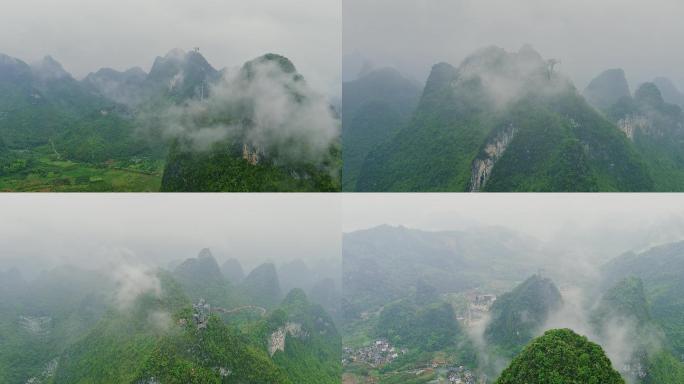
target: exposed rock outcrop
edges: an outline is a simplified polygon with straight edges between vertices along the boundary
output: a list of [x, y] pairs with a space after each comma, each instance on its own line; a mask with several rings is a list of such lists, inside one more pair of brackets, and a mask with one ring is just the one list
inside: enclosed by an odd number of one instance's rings
[[254, 147], [249, 145], [245, 143], [243, 146], [242, 154], [242, 158], [248, 162], [249, 164], [254, 165], [259, 164], [260, 158], [263, 154], [259, 147]]
[[487, 143], [484, 149], [484, 153], [473, 161], [471, 170], [470, 191], [477, 192], [483, 189], [497, 160], [501, 157], [517, 132], [517, 128], [511, 124], [500, 132], [491, 140]]
[[52, 318], [47, 316], [20, 316], [19, 321], [20, 325], [28, 332], [34, 335], [39, 336], [44, 336], [50, 333], [50, 329], [52, 321]]
[[639, 115], [630, 115], [618, 121], [617, 126], [630, 140], [634, 141], [634, 134], [636, 130], [641, 130], [645, 132], [651, 132], [652, 130], [650, 122], [646, 117]]
[[272, 356], [278, 351], [285, 351], [285, 343], [286, 337], [289, 333], [290, 336], [300, 338], [308, 336], [307, 332], [302, 329], [302, 325], [298, 323], [288, 322], [286, 324], [280, 327], [273, 332], [270, 337], [268, 350], [270, 355]]

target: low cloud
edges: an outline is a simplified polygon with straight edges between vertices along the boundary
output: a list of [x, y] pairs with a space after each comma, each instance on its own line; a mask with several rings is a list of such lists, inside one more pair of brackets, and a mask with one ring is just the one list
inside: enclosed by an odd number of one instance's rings
[[202, 100], [196, 99], [168, 108], [157, 120], [164, 138], [181, 138], [189, 149], [200, 151], [207, 150], [215, 144], [227, 139], [238, 141], [264, 154], [275, 161], [286, 162], [321, 162], [340, 135], [340, 123], [334, 116], [325, 97], [313, 91], [299, 75], [285, 70], [276, 61], [256, 59], [249, 68], [224, 73], [220, 81], [210, 88], [208, 97]]
[[126, 310], [131, 308], [138, 297], [144, 294], [152, 294], [157, 297], [161, 296], [161, 283], [155, 273], [155, 270], [146, 265], [129, 261], [122, 260], [111, 270], [111, 277], [115, 284], [114, 300], [117, 307], [121, 310]]
[[459, 77], [456, 83], [470, 81], [475, 78], [479, 79], [487, 94], [496, 108], [503, 108], [530, 94], [540, 95], [549, 97], [573, 88], [571, 81], [557, 71], [558, 60], [552, 59], [545, 59], [530, 46], [526, 45], [517, 52], [508, 52], [501, 48], [492, 46], [478, 51], [464, 60], [459, 69]]
[[477, 353], [481, 369], [488, 372], [501, 372], [509, 365], [510, 359], [503, 357], [492, 352], [492, 351], [489, 347], [484, 335], [485, 335], [486, 328], [491, 319], [491, 315], [487, 314], [481, 318], [474, 322], [469, 326], [465, 328], [469, 338], [472, 341]]
[[147, 319], [150, 324], [157, 330], [161, 332], [166, 332], [170, 330], [173, 324], [173, 320], [171, 315], [165, 311], [157, 310], [149, 313]]

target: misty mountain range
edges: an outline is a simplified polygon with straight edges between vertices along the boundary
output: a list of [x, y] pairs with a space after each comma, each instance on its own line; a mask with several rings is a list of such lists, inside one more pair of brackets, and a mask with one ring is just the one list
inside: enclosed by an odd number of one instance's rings
[[[547, 247], [540, 247], [532, 240], [512, 232], [494, 228], [483, 228], [460, 232], [430, 232], [399, 227], [382, 226], [346, 234], [343, 239], [343, 339], [347, 348], [356, 349], [365, 342], [382, 337], [409, 349], [408, 354], [381, 371], [387, 381], [396, 378], [427, 361], [439, 361], [445, 355], [451, 366], [464, 365], [479, 377], [504, 379], [520, 368], [520, 375], [532, 375], [538, 368], [549, 372], [564, 372], [561, 361], [543, 362], [528, 349], [537, 343], [550, 343], [543, 348], [564, 349], [566, 344], [550, 338], [534, 339], [553, 329], [570, 329], [575, 337], [586, 336], [604, 353], [608, 365], [602, 369], [586, 367], [589, 373], [610, 375], [630, 383], [678, 383], [684, 376], [684, 364], [681, 359], [683, 343], [679, 335], [684, 326], [681, 314], [684, 309], [679, 298], [683, 293], [681, 264], [684, 260], [683, 242], [676, 242], [614, 256], [606, 262], [594, 260], [596, 273], [589, 278], [565, 267], [564, 257], [573, 257], [571, 252], [550, 264]], [[366, 377], [356, 363], [346, 363], [345, 372], [352, 377]], [[439, 315], [435, 311], [445, 302], [452, 312]], [[419, 382], [428, 382], [432, 376], [423, 373]]]
[[268, 54], [247, 63], [237, 71], [217, 70], [196, 50], [188, 52], [176, 49], [155, 60], [149, 72], [134, 68], [121, 72], [105, 67], [78, 81], [64, 70], [59, 62], [49, 56], [32, 65], [5, 55], [0, 55], [0, 141], [1, 145], [0, 189], [98, 190], [162, 190], [166, 191], [335, 190], [338, 180], [338, 121], [324, 97], [311, 90], [290, 61], [283, 56]]
[[[303, 282], [322, 291], [309, 295], [297, 286], [282, 292], [274, 264], [263, 264], [251, 272], [239, 283], [228, 281], [209, 249], [203, 249], [196, 258], [186, 259], [172, 271], [122, 263], [108, 270], [94, 271], [67, 266], [47, 271], [30, 281], [24, 281], [18, 273], [11, 271], [2, 280], [0, 294], [0, 381], [10, 383], [67, 383], [95, 381], [105, 383], [180, 382], [205, 383], [226, 381], [276, 383], [333, 383], [339, 381], [340, 343], [334, 321], [325, 306], [336, 310], [338, 303], [336, 282], [313, 276]], [[287, 280], [288, 272], [280, 274]]]
[[608, 71], [590, 83], [582, 93], [557, 68], [557, 60], [544, 58], [530, 46], [524, 46], [517, 52], [509, 52], [496, 47], [483, 48], [469, 56], [457, 67], [443, 62], [435, 65], [422, 89], [396, 71], [388, 69], [363, 70], [360, 76], [343, 84], [344, 189], [348, 191], [678, 191], [684, 189], [684, 164], [681, 159], [684, 122], [681, 112], [682, 94], [668, 79], [660, 78], [643, 85], [632, 95], [621, 70]]

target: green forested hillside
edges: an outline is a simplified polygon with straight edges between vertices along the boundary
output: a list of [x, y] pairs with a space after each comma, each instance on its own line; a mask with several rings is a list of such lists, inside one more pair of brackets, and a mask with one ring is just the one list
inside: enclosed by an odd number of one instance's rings
[[631, 355], [626, 357], [626, 364], [622, 367], [616, 367], [629, 382], [640, 383], [651, 383], [672, 384], [681, 382], [684, 378], [684, 363], [678, 360], [672, 350], [663, 339], [663, 331], [650, 313], [650, 306], [641, 279], [634, 277], [628, 277], [618, 282], [603, 293], [598, 305], [591, 313], [591, 322], [597, 333], [610, 346], [612, 335], [619, 329], [626, 330], [629, 334], [628, 350]]
[[462, 333], [452, 306], [448, 303], [440, 300], [435, 289], [421, 281], [412, 296], [397, 301], [384, 306], [379, 315], [375, 331], [376, 337], [384, 338], [398, 346], [421, 351], [437, 351], [449, 347], [455, 346]]
[[226, 280], [210, 250], [205, 248], [199, 253], [197, 258], [188, 259], [174, 269], [173, 275], [175, 280], [182, 285], [183, 289], [192, 301], [196, 301], [203, 299], [216, 305], [226, 307], [231, 307], [242, 302], [235, 291], [234, 285]]
[[198, 330], [192, 325], [187, 326], [181, 335], [163, 339], [155, 346], [134, 378], [134, 383], [156, 381], [166, 383], [220, 383], [235, 382], [276, 384], [277, 383], [292, 383], [287, 377], [284, 371], [277, 367], [263, 350], [250, 345], [247, 338], [225, 325], [216, 317], [211, 317], [208, 321], [206, 328]]
[[[232, 83], [219, 82], [212, 99], [196, 102], [177, 116], [185, 135], [173, 141], [167, 159], [161, 186], [162, 191], [186, 192], [191, 191], [339, 191], [341, 159], [338, 126], [331, 108], [321, 100], [320, 96], [311, 91], [290, 60], [280, 55], [268, 54], [245, 63]], [[219, 138], [204, 144], [203, 132], [219, 131]], [[272, 113], [272, 103], [277, 103], [282, 110]]]
[[643, 325], [647, 323], [651, 320], [649, 307], [641, 279], [634, 277], [629, 277], [622, 280], [605, 292], [602, 296], [599, 305], [594, 311], [594, 322], [600, 324], [612, 317], [629, 318], [636, 321], [637, 325]]
[[[339, 171], [341, 164], [338, 122], [323, 98], [312, 91], [287, 58], [269, 53], [244, 65], [242, 72], [245, 82], [259, 83], [247, 91], [226, 79], [228, 73], [215, 70], [198, 51], [173, 50], [163, 57], [157, 57], [148, 74], [137, 68], [121, 72], [106, 68], [90, 74], [81, 81], [75, 79], [50, 57], [31, 65], [0, 53], [0, 140], [6, 144], [8, 152], [0, 156], [0, 190], [15, 191], [204, 191], [332, 191], [341, 189]], [[275, 100], [280, 97], [278, 113], [267, 116], [254, 112]], [[281, 69], [264, 74], [260, 67], [269, 67], [270, 63], [277, 63]], [[248, 145], [253, 157], [244, 155], [243, 144]], [[295, 100], [288, 105], [281, 98], [286, 94]], [[293, 105], [302, 105], [298, 110], [293, 110]]]
[[[627, 83], [623, 70], [610, 70], [599, 75], [585, 91], [588, 100], [624, 133], [646, 164], [654, 182], [654, 188], [659, 191], [680, 191], [684, 186], [684, 159], [682, 154], [684, 147], [684, 119], [677, 90], [667, 79], [658, 79], [658, 86], [654, 83], [642, 83], [632, 95], [629, 91], [612, 94], [615, 88], [624, 89]], [[667, 93], [669, 102], [665, 101], [663, 90]]]
[[[670, 190], [673, 183], [661, 175], [652, 159], [623, 133], [616, 122], [590, 106], [570, 82], [555, 70], [555, 59], [546, 60], [528, 45], [513, 53], [494, 47], [485, 48], [466, 58], [458, 68], [442, 62], [433, 67], [413, 117], [391, 139], [369, 151], [359, 173], [356, 188], [361, 191], [635, 191]], [[613, 80], [621, 74], [616, 72], [594, 82], [584, 94], [593, 101], [603, 105], [630, 93], [625, 83], [620, 85]], [[369, 118], [357, 124], [362, 125], [373, 121]], [[661, 149], [653, 148], [657, 154]]]
[[[36, 383], [50, 384], [67, 383], [309, 383], [338, 383], [341, 375], [341, 340], [332, 318], [320, 305], [311, 303], [302, 289], [294, 289], [283, 299], [269, 298], [271, 305], [267, 311], [224, 279], [209, 249], [203, 249], [197, 258], [188, 259], [171, 272], [161, 270], [142, 272], [129, 265], [112, 274], [61, 267], [26, 282], [15, 270], [0, 274], [0, 382], [11, 384]], [[277, 279], [276, 275], [262, 276]]]
[[505, 354], [514, 355], [531, 339], [552, 312], [560, 308], [562, 304], [562, 298], [558, 289], [551, 280], [538, 275], [534, 275], [526, 280], [511, 291], [498, 297], [491, 309], [491, 318], [485, 330], [484, 336], [489, 344], [498, 348]]
[[274, 264], [270, 263], [264, 263], [253, 270], [245, 277], [240, 286], [241, 293], [255, 304], [270, 308], [274, 307], [282, 299], [282, 293], [277, 273]]
[[320, 305], [312, 304], [301, 289], [293, 289], [286, 296], [279, 307], [266, 321], [265, 327], [260, 332], [267, 330], [271, 335], [280, 328], [294, 325], [299, 329], [285, 335], [285, 344], [283, 350], [273, 352], [273, 361], [285, 371], [292, 382], [305, 384], [330, 383], [339, 383], [341, 376], [341, 340], [332, 319], [323, 309]]
[[68, 347], [95, 326], [106, 310], [105, 299], [111, 286], [103, 282], [102, 276], [90, 273], [71, 267], [65, 267], [43, 273], [33, 282], [25, 281], [16, 270], [1, 274], [0, 297], [0, 383], [25, 383], [29, 377], [40, 377]]
[[371, 71], [352, 81], [343, 83], [342, 115], [343, 119], [342, 144], [343, 150], [343, 167], [342, 171], [343, 189], [347, 191], [356, 191], [356, 181], [364, 160], [368, 153], [377, 146], [391, 139], [408, 120], [416, 106], [420, 95], [420, 89], [417, 84], [405, 78], [396, 70], [389, 68], [384, 68]]
[[54, 374], [53, 383], [86, 383], [97, 382], [101, 383], [132, 382], [140, 370], [143, 362], [152, 352], [156, 343], [175, 325], [175, 313], [190, 305], [190, 301], [176, 282], [166, 274], [162, 273], [158, 275], [161, 281], [161, 295], [157, 296], [151, 293], [143, 294], [134, 301], [130, 307], [110, 309], [89, 332], [85, 334], [76, 342], [70, 345], [58, 360], [58, 366]]
[[[252, 165], [242, 157], [242, 147], [232, 142], [223, 141], [215, 144], [208, 151], [200, 152], [184, 149], [180, 141], [175, 141], [171, 144], [162, 179], [161, 192], [205, 192], [209, 191], [254, 192], [280, 192], [291, 191], [314, 192], [329, 192], [339, 190], [339, 177], [313, 165], [304, 163], [281, 166], [266, 162]], [[330, 159], [321, 164], [323, 168], [338, 167], [339, 147], [330, 147]]]
[[634, 276], [640, 278], [643, 282], [645, 293], [649, 303], [650, 314], [654, 322], [660, 326], [665, 334], [665, 344], [675, 352], [675, 356], [681, 356], [684, 351], [684, 318], [680, 315], [684, 310], [684, 282], [681, 277], [684, 273], [684, 243], [680, 242], [659, 246], [638, 254], [634, 253], [627, 253], [611, 261], [602, 268], [605, 278], [606, 284], [612, 284], [627, 277]]
[[[155, 347], [154, 352], [145, 363], [138, 378], [143, 380], [153, 378], [168, 383], [219, 383], [234, 382], [257, 383], [339, 383], [340, 338], [330, 318], [317, 306], [310, 304], [301, 290], [294, 290], [286, 297], [281, 306], [263, 320], [248, 326], [246, 331], [240, 331], [221, 322], [218, 317], [210, 317], [205, 329], [198, 329], [193, 325], [186, 327], [183, 335], [168, 337]], [[297, 324], [297, 332], [284, 331], [282, 335], [283, 349], [271, 352], [274, 337], [288, 324]]]
[[518, 384], [522, 383], [535, 384], [621, 384], [625, 382], [613, 368], [609, 360], [600, 346], [579, 335], [568, 329], [549, 330], [542, 336], [535, 339], [517, 356], [513, 360], [496, 381], [497, 384]]

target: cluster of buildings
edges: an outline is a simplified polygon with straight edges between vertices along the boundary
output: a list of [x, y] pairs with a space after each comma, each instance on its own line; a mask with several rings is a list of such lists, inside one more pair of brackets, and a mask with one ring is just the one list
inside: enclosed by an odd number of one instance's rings
[[378, 339], [371, 343], [370, 345], [356, 349], [345, 347], [343, 351], [343, 358], [342, 362], [344, 366], [351, 363], [361, 363], [370, 365], [372, 367], [378, 367], [390, 363], [400, 356], [405, 354], [409, 351], [405, 348], [399, 348], [392, 346], [390, 342], [384, 339]]
[[483, 384], [487, 383], [487, 379], [486, 375], [477, 376], [474, 372], [462, 365], [455, 365], [443, 360], [433, 360], [429, 365], [410, 371], [418, 376], [419, 375], [437, 373], [437, 378], [430, 383], [449, 384]]
[[622, 368], [622, 372], [628, 376], [641, 380], [645, 379], [648, 374], [646, 366], [642, 362], [640, 358], [635, 358], [630, 361], [625, 363]]
[[[372, 342], [370, 345], [357, 349], [345, 347], [343, 351], [343, 367], [352, 364], [365, 364], [373, 368], [379, 368], [390, 363], [409, 351], [404, 348], [400, 349], [396, 347], [392, 346], [390, 342], [384, 339], [379, 339]], [[402, 372], [414, 374], [418, 376], [435, 373], [438, 376], [430, 383], [451, 384], [482, 384], [487, 382], [486, 376], [479, 376], [469, 369], [462, 365], [455, 365], [444, 359], [436, 359], [422, 367], [415, 367]], [[396, 374], [399, 372], [394, 372], [390, 374]]]
[[448, 383], [453, 384], [478, 384], [478, 380], [475, 374], [463, 366], [460, 366], [448, 369], [447, 373], [447, 377]]
[[481, 294], [472, 292], [467, 294], [466, 293], [467, 307], [465, 312], [458, 316], [457, 319], [466, 326], [470, 326], [484, 318], [491, 309], [497, 298], [495, 294]]

